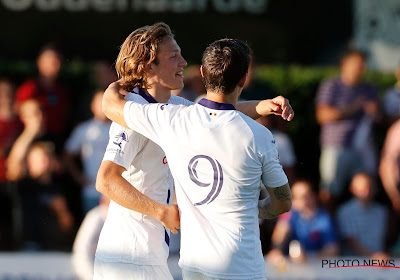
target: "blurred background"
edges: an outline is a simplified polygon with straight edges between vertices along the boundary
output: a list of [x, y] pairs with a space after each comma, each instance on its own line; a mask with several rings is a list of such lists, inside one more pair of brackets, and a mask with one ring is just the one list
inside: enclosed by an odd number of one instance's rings
[[[23, 256], [27, 253], [57, 252], [69, 260], [77, 233], [86, 214], [99, 204], [100, 196], [94, 189], [95, 176], [107, 143], [109, 123], [102, 114], [99, 101], [107, 85], [116, 79], [114, 64], [121, 44], [134, 29], [163, 20], [171, 27], [188, 65], [185, 71], [185, 90], [175, 93], [194, 101], [204, 92], [198, 70], [203, 50], [212, 41], [225, 37], [237, 38], [246, 41], [254, 51], [250, 78], [241, 99], [264, 99], [282, 95], [288, 98], [296, 113], [295, 119], [287, 124], [273, 117], [257, 120], [272, 130], [280, 149], [281, 161], [292, 185], [297, 185], [299, 203], [292, 213], [275, 221], [260, 222], [263, 251], [276, 277], [283, 276], [290, 277], [290, 263], [306, 267], [311, 277], [319, 277], [316, 262], [322, 258], [348, 255], [365, 258], [394, 259], [400, 256], [399, 224], [400, 220], [400, 137], [400, 35], [400, 1], [392, 0], [311, 0], [305, 1], [277, 0], [0, 0], [0, 250], [5, 254], [12, 252]], [[328, 221], [329, 229], [321, 229], [316, 209], [321, 210], [322, 220]], [[297, 232], [296, 227], [307, 222], [307, 232]], [[355, 242], [366, 231], [372, 231], [365, 241]], [[0, 279], [11, 272], [0, 265]], [[346, 219], [355, 210], [363, 218]], [[370, 227], [370, 221], [379, 220], [375, 232]], [[99, 213], [98, 221], [100, 229], [102, 219]], [[354, 206], [357, 200], [363, 206]]]

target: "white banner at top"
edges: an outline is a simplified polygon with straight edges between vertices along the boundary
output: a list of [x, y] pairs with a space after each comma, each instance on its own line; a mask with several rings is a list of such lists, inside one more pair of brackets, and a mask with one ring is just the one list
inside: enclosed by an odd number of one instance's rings
[[104, 12], [126, 11], [139, 12], [158, 13], [165, 12], [181, 13], [194, 12], [204, 12], [214, 10], [219, 13], [229, 13], [244, 12], [252, 14], [261, 14], [265, 12], [267, 8], [268, 0], [0, 0], [0, 2], [7, 10], [18, 12], [33, 8], [39, 11], [44, 12], [60, 11], [77, 12], [91, 11]]

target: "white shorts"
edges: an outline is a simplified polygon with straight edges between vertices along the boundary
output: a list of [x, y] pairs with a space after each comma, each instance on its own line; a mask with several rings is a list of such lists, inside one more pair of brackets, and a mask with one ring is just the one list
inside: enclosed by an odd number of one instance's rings
[[155, 280], [173, 280], [172, 276], [167, 265], [138, 265], [130, 263], [109, 262], [105, 262], [95, 258], [94, 271], [94, 275], [93, 280]]
[[[182, 268], [182, 272], [183, 280], [227, 280], [225, 279], [219, 278], [215, 278], [209, 277], [203, 274], [198, 272], [194, 272], [183, 269]], [[248, 280], [267, 280], [267, 278], [256, 278], [254, 279], [245, 279]]]

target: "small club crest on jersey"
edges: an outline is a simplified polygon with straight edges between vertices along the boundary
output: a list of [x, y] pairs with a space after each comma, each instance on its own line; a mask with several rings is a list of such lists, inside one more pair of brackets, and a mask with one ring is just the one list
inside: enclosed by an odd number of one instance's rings
[[122, 132], [116, 135], [114, 139], [113, 143], [119, 147], [121, 149], [122, 149], [122, 145], [124, 142], [128, 142], [128, 136], [126, 132], [124, 131], [122, 131]]

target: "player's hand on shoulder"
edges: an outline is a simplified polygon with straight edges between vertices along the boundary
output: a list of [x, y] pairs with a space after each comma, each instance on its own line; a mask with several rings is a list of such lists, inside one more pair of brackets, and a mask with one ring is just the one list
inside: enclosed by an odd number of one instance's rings
[[124, 90], [122, 86], [124, 82], [123, 79], [120, 79], [120, 80], [113, 82], [107, 87], [106, 92], [109, 93], [111, 92], [115, 94], [120, 94], [124, 96], [128, 94], [129, 93], [125, 90]]
[[165, 214], [161, 220], [161, 221], [166, 228], [170, 229], [172, 233], [177, 234], [177, 229], [180, 229], [180, 222], [179, 209], [177, 205], [175, 204], [171, 205], [166, 206], [166, 209]]

